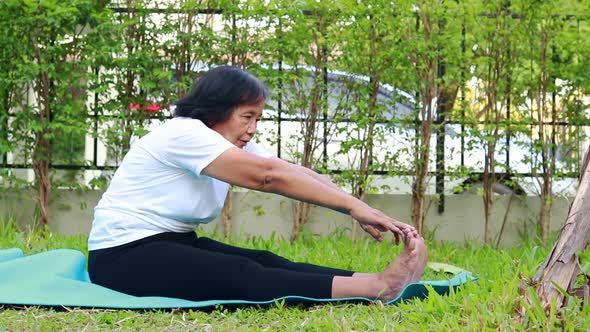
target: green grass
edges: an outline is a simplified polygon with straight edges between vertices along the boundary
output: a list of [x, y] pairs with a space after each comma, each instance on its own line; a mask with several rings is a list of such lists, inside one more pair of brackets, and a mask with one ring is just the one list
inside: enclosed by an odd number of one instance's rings
[[[446, 297], [434, 293], [424, 300], [414, 300], [394, 306], [384, 306], [378, 302], [374, 304], [352, 304], [322, 305], [308, 307], [278, 304], [267, 307], [217, 308], [209, 312], [186, 310], [163, 311], [91, 310], [68, 308], [60, 310], [32, 307], [22, 308], [4, 307], [0, 309], [0, 330], [17, 331], [41, 331], [64, 330], [79, 331], [116, 330], [176, 331], [201, 330], [210, 331], [285, 330], [331, 331], [335, 330], [376, 331], [430, 331], [563, 330], [570, 331], [587, 330], [590, 326], [590, 310], [582, 307], [580, 300], [572, 298], [562, 312], [555, 311], [547, 319], [538, 305], [529, 306], [523, 322], [515, 323], [515, 310], [522, 302], [518, 289], [522, 281], [521, 276], [532, 276], [549, 250], [526, 241], [520, 247], [496, 250], [471, 244], [429, 243], [430, 261], [444, 262], [465, 268], [481, 277], [477, 282], [465, 285], [461, 290]], [[401, 248], [388, 243], [377, 243], [367, 238], [352, 244], [345, 236], [337, 235], [322, 238], [305, 235], [293, 245], [282, 239], [228, 239], [223, 241], [238, 245], [270, 250], [295, 260], [361, 271], [378, 271], [400, 252]], [[20, 231], [10, 222], [0, 223], [0, 248], [19, 247], [27, 254], [58, 248], [73, 248], [86, 252], [86, 237], [53, 234], [46, 230], [36, 231]], [[438, 279], [446, 277], [427, 268], [424, 279]]]

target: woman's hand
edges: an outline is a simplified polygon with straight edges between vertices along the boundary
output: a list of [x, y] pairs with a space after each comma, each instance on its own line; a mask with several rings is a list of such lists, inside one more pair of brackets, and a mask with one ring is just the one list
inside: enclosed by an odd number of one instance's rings
[[362, 229], [368, 233], [378, 241], [384, 241], [381, 232], [391, 231], [394, 235], [395, 240], [398, 245], [402, 239], [406, 245], [410, 238], [418, 236], [418, 233], [414, 227], [394, 219], [386, 215], [382, 212], [367, 205], [366, 203], [359, 201], [354, 208], [350, 210], [350, 214], [354, 219], [358, 221]]

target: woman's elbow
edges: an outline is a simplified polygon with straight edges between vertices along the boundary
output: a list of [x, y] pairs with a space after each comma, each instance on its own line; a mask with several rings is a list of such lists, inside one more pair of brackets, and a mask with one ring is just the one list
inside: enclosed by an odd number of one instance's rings
[[266, 192], [277, 192], [277, 186], [280, 182], [281, 177], [280, 166], [275, 161], [270, 161], [255, 173], [255, 184], [253, 189]]

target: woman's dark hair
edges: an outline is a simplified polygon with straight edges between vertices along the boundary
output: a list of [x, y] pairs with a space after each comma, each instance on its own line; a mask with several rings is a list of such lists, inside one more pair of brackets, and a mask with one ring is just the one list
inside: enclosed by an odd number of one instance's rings
[[257, 77], [239, 68], [230, 66], [220, 66], [212, 69], [207, 72], [196, 81], [191, 92], [176, 103], [175, 117], [188, 117], [201, 120], [205, 125], [210, 126], [228, 119], [236, 107], [243, 105], [255, 105], [266, 100], [269, 94], [268, 89]]

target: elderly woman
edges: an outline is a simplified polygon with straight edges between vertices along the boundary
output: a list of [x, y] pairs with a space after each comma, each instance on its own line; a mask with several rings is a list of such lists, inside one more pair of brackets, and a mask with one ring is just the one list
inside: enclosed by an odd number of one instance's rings
[[[311, 170], [273, 157], [252, 141], [269, 92], [261, 81], [249, 73], [234, 67], [224, 66], [211, 69], [199, 79], [190, 94], [177, 103], [174, 117], [136, 142], [128, 152], [94, 211], [94, 218], [88, 242], [90, 278], [94, 283], [135, 296], [166, 296], [196, 301], [216, 299], [269, 300], [290, 295], [321, 298], [365, 297], [384, 300], [395, 298], [404, 286], [421, 278], [427, 257], [424, 241], [412, 226], [398, 221], [341, 190], [329, 180]], [[274, 193], [329, 208], [352, 216], [366, 232], [381, 242], [381, 232], [391, 232], [405, 243], [405, 250], [380, 273], [363, 273], [290, 261], [273, 253], [230, 246], [195, 234], [198, 224], [210, 222], [219, 215], [230, 184], [261, 191]]]

